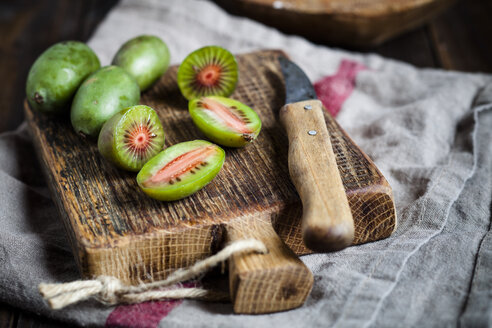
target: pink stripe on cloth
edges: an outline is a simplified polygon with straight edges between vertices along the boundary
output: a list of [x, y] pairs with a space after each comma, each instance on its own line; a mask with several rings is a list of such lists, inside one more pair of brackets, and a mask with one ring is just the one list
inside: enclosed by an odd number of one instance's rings
[[362, 64], [351, 60], [343, 59], [341, 62], [337, 72], [333, 75], [325, 77], [315, 83], [314, 87], [318, 97], [331, 115], [335, 117], [340, 110], [343, 104], [350, 95], [355, 87], [356, 77], [359, 71], [366, 69], [366, 67]]
[[165, 317], [176, 307], [182, 303], [182, 300], [169, 300], [167, 301], [154, 301], [139, 303], [138, 304], [124, 305], [117, 306], [110, 314], [106, 320], [105, 327], [111, 328], [122, 327], [147, 328], [153, 328], [157, 327], [160, 321]]
[[[171, 311], [182, 303], [182, 300], [164, 300], [162, 301], [152, 301], [126, 305], [119, 305], [112, 311], [106, 320], [105, 327], [110, 328], [120, 328], [124, 327], [139, 328], [156, 328], [161, 320], [167, 316]], [[201, 283], [197, 281], [189, 281], [181, 284], [174, 285], [182, 288], [201, 287]]]

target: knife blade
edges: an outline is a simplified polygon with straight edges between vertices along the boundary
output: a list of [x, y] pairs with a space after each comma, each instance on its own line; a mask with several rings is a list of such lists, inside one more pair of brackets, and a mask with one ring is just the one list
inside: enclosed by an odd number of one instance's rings
[[354, 236], [354, 224], [351, 211], [338, 168], [323, 114], [322, 103], [317, 99], [315, 91], [308, 77], [297, 65], [285, 57], [280, 56], [279, 60], [285, 83], [286, 95], [286, 104], [280, 109], [279, 118], [287, 133], [289, 144], [288, 159], [289, 173], [303, 204], [302, 225], [303, 240], [306, 247], [316, 252], [329, 252], [343, 249], [352, 243]]

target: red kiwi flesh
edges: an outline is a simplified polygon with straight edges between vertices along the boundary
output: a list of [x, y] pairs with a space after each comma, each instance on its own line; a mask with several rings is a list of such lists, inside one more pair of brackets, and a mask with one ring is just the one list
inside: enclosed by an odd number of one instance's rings
[[131, 171], [139, 171], [147, 161], [161, 151], [164, 145], [164, 141], [165, 137], [162, 125], [155, 111], [150, 107], [143, 105], [129, 107], [124, 109], [109, 119], [103, 126], [98, 139], [98, 148], [102, 156], [119, 167]]
[[238, 78], [238, 70], [237, 63], [234, 56], [226, 49], [216, 46], [208, 46], [199, 49], [188, 55], [181, 64], [178, 70], [177, 77], [178, 85], [184, 97], [189, 100], [200, 97], [209, 95], [228, 96], [235, 90]]
[[225, 159], [225, 152], [218, 146], [207, 141], [199, 140], [195, 140], [177, 144], [166, 149], [150, 160], [143, 166], [137, 177], [137, 182], [142, 190], [151, 197], [160, 200], [169, 201], [181, 199], [192, 194], [205, 186], [218, 174], [221, 169]]
[[261, 120], [255, 111], [241, 102], [230, 98], [209, 96], [193, 100], [189, 102], [189, 111], [194, 123], [209, 139], [218, 144], [230, 147], [241, 147], [255, 140], [261, 129]]

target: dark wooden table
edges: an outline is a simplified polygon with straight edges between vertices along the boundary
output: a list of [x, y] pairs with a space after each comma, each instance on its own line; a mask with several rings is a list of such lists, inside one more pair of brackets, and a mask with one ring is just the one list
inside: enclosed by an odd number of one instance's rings
[[[0, 132], [15, 129], [23, 120], [22, 104], [24, 97], [25, 80], [30, 66], [39, 54], [52, 44], [69, 39], [85, 41], [89, 38], [98, 24], [118, 1], [76, 0], [69, 1], [61, 0], [3, 0], [0, 4], [0, 75], [3, 81], [0, 90]], [[492, 72], [492, 0], [462, 0], [428, 24], [373, 49], [359, 50], [363, 52], [374, 52], [384, 56], [404, 61], [420, 67], [429, 67], [472, 72]], [[64, 325], [45, 319], [6, 304], [0, 303], [0, 328], [9, 327], [64, 327]]]

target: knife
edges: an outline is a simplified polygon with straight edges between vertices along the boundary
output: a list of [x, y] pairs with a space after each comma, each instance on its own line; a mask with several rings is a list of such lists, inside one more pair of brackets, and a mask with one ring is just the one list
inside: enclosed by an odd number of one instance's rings
[[354, 238], [354, 224], [352, 215], [338, 168], [323, 114], [322, 104], [317, 98], [314, 88], [305, 73], [295, 63], [280, 55], [279, 60], [285, 83], [286, 95], [286, 104], [280, 109], [279, 118], [285, 129], [289, 140], [288, 163], [290, 176], [301, 198], [303, 209], [301, 229], [305, 246], [315, 252], [327, 252], [340, 250], [350, 245]]

